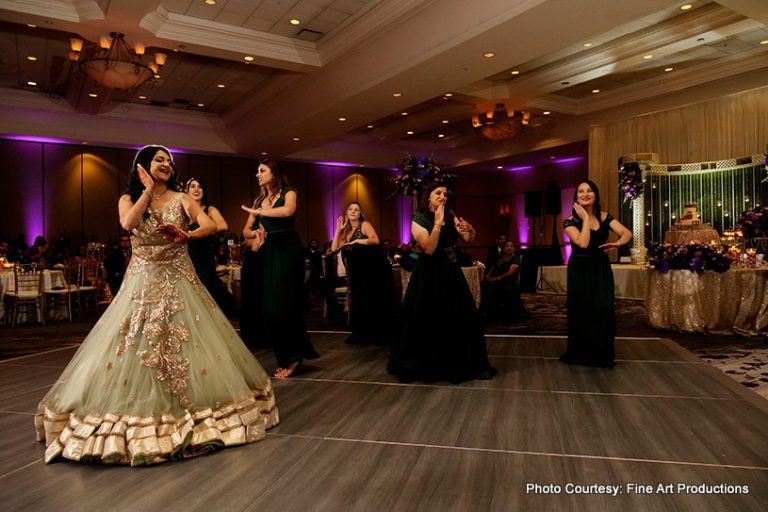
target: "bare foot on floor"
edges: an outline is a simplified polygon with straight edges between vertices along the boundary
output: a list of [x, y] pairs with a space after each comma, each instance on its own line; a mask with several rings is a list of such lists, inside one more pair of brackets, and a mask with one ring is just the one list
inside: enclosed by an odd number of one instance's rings
[[278, 367], [273, 374], [273, 378], [280, 380], [290, 377], [294, 372], [299, 365], [299, 362], [293, 362], [286, 368]]

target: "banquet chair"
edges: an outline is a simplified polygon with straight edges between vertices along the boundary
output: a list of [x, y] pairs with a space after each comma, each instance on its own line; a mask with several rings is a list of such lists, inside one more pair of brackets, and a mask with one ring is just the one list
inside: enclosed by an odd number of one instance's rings
[[43, 274], [36, 264], [25, 264], [14, 266], [14, 286], [13, 290], [6, 293], [6, 300], [11, 300], [11, 326], [15, 327], [19, 314], [23, 308], [34, 306], [36, 317], [45, 326], [43, 295]]
[[[64, 282], [63, 287], [47, 289], [43, 289], [43, 309], [46, 314], [50, 306], [60, 301], [66, 309], [66, 314], [69, 321], [72, 322], [72, 294], [79, 300], [79, 288], [77, 284], [72, 284], [72, 274], [71, 267], [78, 267], [80, 265], [66, 264], [63, 269]], [[78, 272], [74, 271], [74, 277], [78, 278]]]
[[84, 303], [92, 302], [98, 313], [98, 303], [100, 287], [102, 283], [100, 276], [100, 262], [95, 259], [86, 259], [81, 262], [80, 267], [80, 275], [78, 293], [81, 314], [82, 314]]

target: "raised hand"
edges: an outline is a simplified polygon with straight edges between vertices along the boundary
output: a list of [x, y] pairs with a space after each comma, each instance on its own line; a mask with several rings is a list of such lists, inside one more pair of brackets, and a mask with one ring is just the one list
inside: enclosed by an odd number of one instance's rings
[[157, 231], [162, 234], [165, 239], [170, 242], [179, 244], [186, 243], [189, 239], [188, 233], [170, 224], [165, 224], [158, 226]]
[[435, 225], [437, 226], [441, 226], [444, 220], [445, 214], [445, 204], [443, 203], [438, 205], [437, 209], [435, 211]]
[[576, 213], [581, 220], [585, 222], [588, 221], [589, 216], [585, 209], [580, 205], [578, 203], [574, 203], [573, 208]]
[[260, 216], [261, 212], [261, 208], [258, 208], [248, 207], [244, 205], [241, 205], [241, 209], [255, 216]]
[[464, 218], [459, 217], [458, 219], [457, 226], [457, 230], [460, 232], [465, 233], [469, 233], [473, 231], [474, 231], [474, 229], [472, 225], [468, 222], [463, 219]]
[[154, 181], [147, 171], [145, 170], [141, 164], [137, 164], [137, 168], [140, 180], [144, 186], [145, 190], [151, 195], [153, 191], [155, 185]]
[[346, 229], [347, 222], [347, 218], [344, 216], [338, 216], [336, 224], [336, 228], [337, 232], [342, 231], [345, 227]]

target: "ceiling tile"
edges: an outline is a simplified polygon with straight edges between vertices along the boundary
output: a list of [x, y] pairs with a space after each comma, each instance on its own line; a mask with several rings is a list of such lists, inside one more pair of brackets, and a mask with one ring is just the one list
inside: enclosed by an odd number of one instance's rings
[[348, 18], [349, 14], [332, 8], [328, 8], [318, 14], [317, 19], [331, 23], [338, 24], [342, 22]]
[[245, 0], [229, 0], [224, 6], [222, 10], [226, 12], [241, 14], [249, 16], [253, 13], [260, 3], [260, 0], [253, 0], [249, 1]]
[[246, 20], [247, 16], [243, 14], [237, 13], [232, 13], [221, 11], [216, 17], [214, 21], [224, 24], [234, 26], [242, 26]]

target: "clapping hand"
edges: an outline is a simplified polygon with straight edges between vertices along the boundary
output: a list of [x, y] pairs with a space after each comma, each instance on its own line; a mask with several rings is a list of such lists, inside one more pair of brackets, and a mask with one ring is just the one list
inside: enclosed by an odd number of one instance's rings
[[341, 231], [346, 228], [347, 224], [347, 218], [344, 216], [338, 216], [336, 224], [336, 228], [337, 232]]
[[470, 233], [474, 230], [473, 226], [462, 218], [458, 216], [458, 220], [456, 224], [457, 230], [461, 233]]
[[444, 220], [445, 214], [445, 205], [446, 204], [442, 203], [437, 206], [437, 207], [435, 211], [435, 226], [442, 226]]
[[253, 238], [251, 244], [251, 250], [258, 251], [261, 246], [265, 243], [266, 237], [267, 235], [264, 227], [261, 225], [258, 229], [254, 230], [253, 234]]
[[140, 180], [144, 187], [147, 192], [151, 195], [153, 191], [155, 185], [154, 181], [147, 171], [145, 170], [141, 164], [137, 164], [137, 167]]
[[165, 239], [170, 242], [179, 244], [187, 242], [189, 239], [188, 233], [170, 224], [163, 224], [158, 227], [157, 231], [164, 236]]
[[255, 216], [260, 216], [261, 214], [261, 208], [258, 208], [248, 207], [244, 205], [241, 205], [241, 209]]
[[585, 222], [587, 222], [589, 217], [589, 215], [583, 207], [577, 203], [574, 203], [573, 208], [576, 213], [581, 220]]

